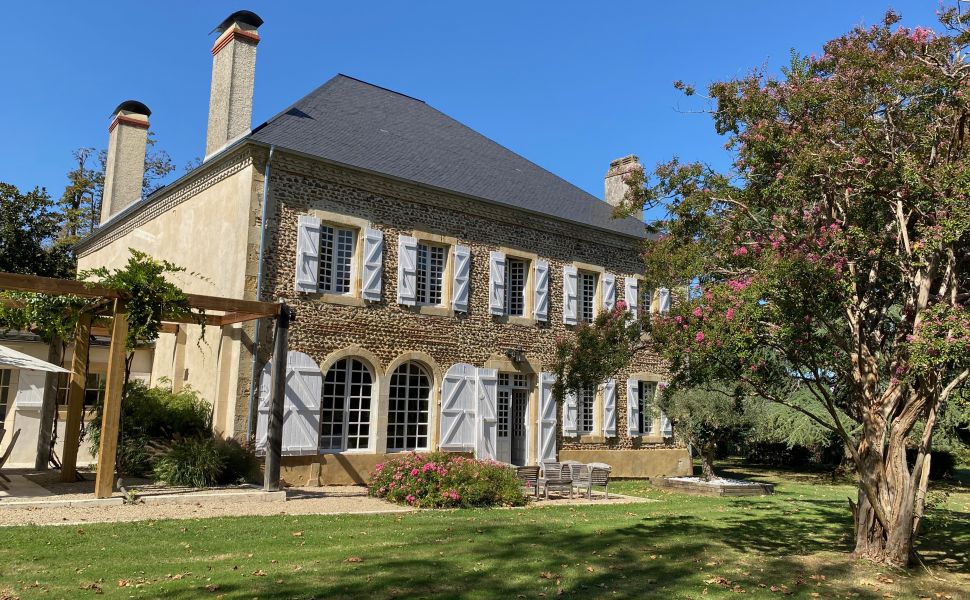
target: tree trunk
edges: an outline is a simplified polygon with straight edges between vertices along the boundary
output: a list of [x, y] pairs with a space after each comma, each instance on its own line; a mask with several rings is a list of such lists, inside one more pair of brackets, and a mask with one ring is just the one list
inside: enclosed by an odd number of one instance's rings
[[715, 476], [713, 466], [715, 455], [715, 446], [712, 442], [702, 445], [700, 454], [702, 474], [701, 478], [705, 481], [711, 481]]
[[869, 496], [861, 483], [858, 492], [858, 504], [852, 504], [854, 520], [855, 544], [853, 556], [904, 568], [909, 565], [913, 552], [916, 499], [921, 477], [911, 476], [906, 461], [904, 437], [891, 435], [884, 455], [871, 450], [862, 452], [859, 475], [862, 480], [868, 482], [884, 515], [885, 525], [879, 521]]

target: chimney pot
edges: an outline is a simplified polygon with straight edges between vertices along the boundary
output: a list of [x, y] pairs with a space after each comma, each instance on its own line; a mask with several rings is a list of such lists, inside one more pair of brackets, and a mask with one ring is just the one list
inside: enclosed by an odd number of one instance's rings
[[145, 169], [145, 161], [150, 111], [145, 104], [134, 100], [127, 100], [118, 105], [112, 113], [112, 118], [109, 128], [109, 141], [103, 190], [101, 217], [102, 225], [112, 217], [140, 199]]
[[[628, 190], [626, 179], [629, 173], [643, 169], [638, 157], [634, 155], [627, 155], [611, 162], [604, 180], [605, 200], [614, 207], [622, 206]], [[643, 220], [642, 210], [637, 210], [631, 215]]]
[[251, 129], [256, 50], [260, 37], [257, 31], [264, 21], [253, 12], [244, 10], [233, 13], [212, 30], [220, 34], [212, 48], [213, 62], [208, 123], [205, 155], [207, 159], [233, 141], [249, 133]]

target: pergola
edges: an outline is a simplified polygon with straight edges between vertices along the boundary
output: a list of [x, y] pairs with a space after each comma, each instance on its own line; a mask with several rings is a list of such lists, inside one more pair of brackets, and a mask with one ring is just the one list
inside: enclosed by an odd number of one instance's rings
[[[0, 290], [30, 292], [54, 296], [67, 295], [103, 299], [108, 302], [82, 314], [78, 317], [68, 393], [68, 405], [61, 469], [61, 481], [75, 482], [77, 457], [80, 441], [85, 385], [87, 376], [90, 335], [94, 333], [110, 335], [95, 490], [96, 498], [107, 498], [112, 496], [117, 450], [126, 357], [126, 339], [128, 332], [128, 314], [123, 297], [116, 291], [100, 285], [73, 280], [0, 272]], [[192, 311], [189, 315], [163, 317], [163, 332], [171, 332], [178, 323], [202, 324], [219, 327], [262, 318], [274, 318], [275, 330], [271, 393], [271, 409], [268, 421], [264, 490], [273, 491], [279, 490], [279, 482], [287, 344], [289, 323], [295, 318], [295, 312], [284, 304], [185, 293]]]

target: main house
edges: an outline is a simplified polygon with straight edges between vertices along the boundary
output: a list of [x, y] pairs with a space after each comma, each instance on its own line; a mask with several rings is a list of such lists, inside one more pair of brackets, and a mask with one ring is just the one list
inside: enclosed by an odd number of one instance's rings
[[[611, 463], [616, 476], [672, 475], [690, 472], [689, 452], [674, 442], [668, 421], [649, 408], [665, 370], [656, 354], [642, 354], [622, 376], [560, 402], [553, 397], [551, 367], [556, 342], [622, 300], [633, 311], [655, 310], [665, 299], [640, 285], [642, 218], [613, 219], [611, 204], [623, 199], [623, 174], [640, 165], [634, 156], [612, 162], [605, 181], [605, 203], [414, 98], [343, 75], [336, 76], [256, 128], [250, 127], [255, 60], [261, 18], [242, 10], [223, 21], [215, 43], [205, 160], [200, 166], [145, 199], [139, 198], [150, 112], [141, 102], [123, 102], [111, 121], [101, 227], [78, 245], [79, 269], [124, 264], [132, 247], [187, 268], [179, 283], [189, 292], [285, 302], [298, 313], [290, 331], [282, 477], [291, 483], [360, 482], [388, 453], [442, 449], [518, 464], [558, 458]], [[261, 446], [265, 441], [271, 329], [264, 325], [236, 324], [214, 329], [188, 325], [157, 340], [152, 358], [151, 381], [193, 386], [213, 403], [217, 431]]]

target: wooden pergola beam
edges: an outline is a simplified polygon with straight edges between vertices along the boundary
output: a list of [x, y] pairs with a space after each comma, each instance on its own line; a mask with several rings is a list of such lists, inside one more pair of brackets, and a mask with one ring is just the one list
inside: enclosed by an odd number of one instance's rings
[[85, 312], [80, 315], [77, 321], [69, 387], [68, 392], [68, 407], [65, 428], [60, 477], [60, 481], [72, 483], [77, 480], [76, 465], [80, 442], [82, 416], [87, 376], [92, 317], [91, 313]]
[[[74, 295], [83, 297], [116, 299], [119, 295], [117, 292], [102, 285], [73, 280], [1, 272], [0, 277], [0, 289], [4, 290], [32, 292], [54, 295]], [[202, 310], [212, 310], [230, 313], [247, 313], [258, 317], [275, 317], [279, 310], [279, 305], [275, 303], [195, 294], [185, 294], [191, 308]]]
[[128, 316], [123, 299], [116, 299], [114, 305], [114, 316], [112, 326], [101, 426], [95, 492], [96, 498], [111, 498], [113, 491], [121, 412], [121, 405], [124, 385], [126, 356], [126, 339], [128, 331]]

